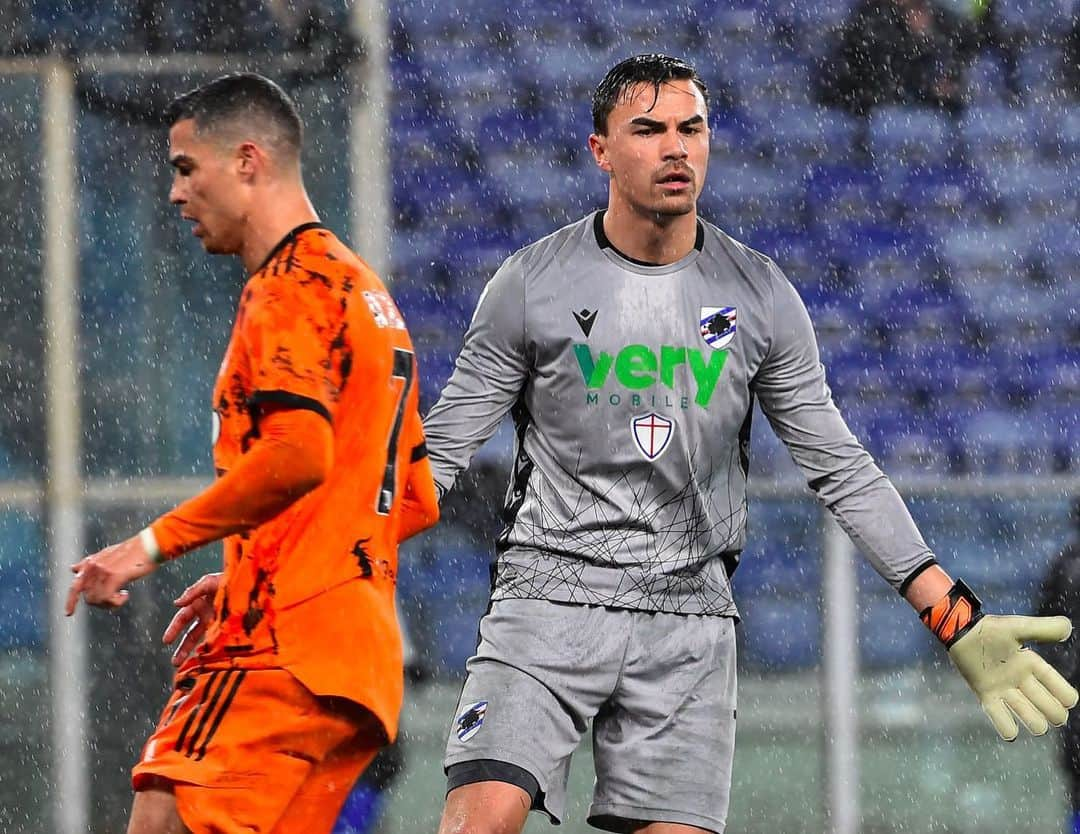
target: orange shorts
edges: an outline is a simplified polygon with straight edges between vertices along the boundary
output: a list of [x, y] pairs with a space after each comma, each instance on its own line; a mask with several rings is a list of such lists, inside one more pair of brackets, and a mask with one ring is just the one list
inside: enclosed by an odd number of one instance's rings
[[386, 741], [380, 724], [360, 706], [344, 699], [316, 697], [288, 672], [280, 669], [201, 668], [178, 676], [173, 693], [132, 774], [135, 791], [160, 785], [160, 779], [171, 784], [180, 817], [193, 834], [244, 832], [279, 834], [330, 832], [351, 787]]

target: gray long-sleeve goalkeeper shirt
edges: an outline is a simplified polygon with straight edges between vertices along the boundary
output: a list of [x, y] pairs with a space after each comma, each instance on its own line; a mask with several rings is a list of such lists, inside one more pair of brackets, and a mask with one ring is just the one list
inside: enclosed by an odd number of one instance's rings
[[755, 397], [812, 488], [887, 581], [896, 588], [933, 558], [895, 489], [850, 432], [830, 397], [809, 316], [796, 291], [772, 261], [701, 221], [695, 250], [675, 264], [648, 267], [623, 257], [606, 240], [599, 211], [513, 254], [495, 274], [481, 297], [450, 380], [424, 423], [436, 484], [444, 494], [509, 411], [518, 430], [514, 470], [506, 500], [507, 525], [498, 542], [499, 556], [493, 598], [535, 598], [654, 611], [737, 616], [729, 579], [745, 540], [749, 421]]

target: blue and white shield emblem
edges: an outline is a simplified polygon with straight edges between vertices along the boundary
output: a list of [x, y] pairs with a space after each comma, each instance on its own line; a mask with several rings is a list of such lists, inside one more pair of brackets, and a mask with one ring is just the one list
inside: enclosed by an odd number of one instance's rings
[[466, 741], [473, 737], [480, 729], [483, 724], [488, 705], [488, 701], [480, 701], [467, 705], [456, 721], [456, 732], [460, 741]]
[[702, 337], [707, 344], [714, 349], [722, 349], [729, 345], [736, 335], [736, 307], [702, 307], [700, 315], [700, 327]]
[[674, 434], [674, 425], [673, 421], [654, 413], [632, 418], [631, 425], [633, 437], [639, 451], [650, 461], [658, 458], [667, 448]]

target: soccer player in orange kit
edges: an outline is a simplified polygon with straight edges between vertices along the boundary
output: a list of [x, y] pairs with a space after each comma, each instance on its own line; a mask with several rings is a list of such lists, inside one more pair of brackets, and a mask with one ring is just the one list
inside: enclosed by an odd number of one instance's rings
[[239, 255], [249, 274], [213, 394], [215, 482], [202, 493], [162, 516], [137, 535], [77, 562], [66, 608], [71, 615], [80, 601], [107, 608], [125, 604], [128, 584], [193, 548], [225, 538], [224, 573], [203, 579], [217, 586], [213, 609], [184, 640], [173, 693], [134, 771], [135, 796], [128, 834], [191, 832], [329, 832], [349, 789], [380, 747], [395, 735], [403, 687], [401, 640], [393, 602], [399, 540], [436, 523], [438, 508], [419, 415], [415, 356], [403, 319], [385, 287], [373, 271], [320, 224], [304, 187], [300, 166], [302, 126], [292, 101], [276, 84], [252, 73], [218, 78], [174, 100], [168, 115], [173, 184], [169, 196], [209, 253]]

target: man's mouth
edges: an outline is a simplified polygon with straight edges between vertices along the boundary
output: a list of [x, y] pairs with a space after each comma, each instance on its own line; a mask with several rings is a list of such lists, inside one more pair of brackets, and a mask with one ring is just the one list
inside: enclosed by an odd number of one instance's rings
[[683, 190], [689, 187], [692, 181], [691, 177], [688, 173], [680, 171], [674, 171], [660, 177], [657, 181], [660, 186], [668, 190]]
[[182, 214], [180, 218], [192, 224], [192, 234], [197, 237], [201, 237], [202, 228], [201, 224], [197, 218], [187, 215]]

